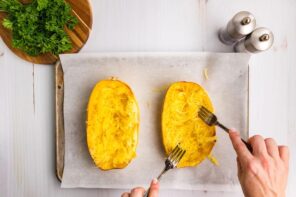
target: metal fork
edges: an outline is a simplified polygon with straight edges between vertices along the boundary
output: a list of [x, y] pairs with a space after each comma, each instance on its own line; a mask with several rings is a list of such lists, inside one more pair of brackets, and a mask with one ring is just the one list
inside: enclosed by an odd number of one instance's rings
[[[160, 181], [161, 177], [169, 170], [175, 168], [183, 157], [186, 152], [186, 150], [184, 150], [181, 148], [180, 148], [179, 144], [178, 144], [169, 155], [166, 159], [165, 162], [165, 166], [164, 168], [157, 178], [158, 181]], [[148, 197], [150, 188], [144, 193], [144, 197]]]
[[[203, 106], [201, 106], [200, 111], [199, 109], [198, 115], [207, 125], [212, 126], [218, 126], [228, 133], [229, 133], [229, 129], [219, 122], [217, 116], [215, 115], [206, 108]], [[249, 150], [251, 152], [252, 152], [252, 148], [250, 144], [248, 143], [243, 139], [241, 139], [246, 146]]]

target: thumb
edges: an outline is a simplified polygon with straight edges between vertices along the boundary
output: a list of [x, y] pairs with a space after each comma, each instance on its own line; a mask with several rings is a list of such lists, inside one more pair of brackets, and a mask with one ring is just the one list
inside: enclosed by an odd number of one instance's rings
[[152, 197], [158, 197], [159, 188], [159, 184], [157, 179], [155, 178], [154, 178], [151, 183], [149, 193], [149, 195], [147, 196]]

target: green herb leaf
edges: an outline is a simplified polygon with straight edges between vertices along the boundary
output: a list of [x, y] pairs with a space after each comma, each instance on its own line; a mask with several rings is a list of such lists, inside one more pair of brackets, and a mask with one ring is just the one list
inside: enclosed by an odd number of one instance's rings
[[2, 23], [4, 27], [12, 31], [12, 43], [13, 47], [20, 49], [32, 56], [36, 56], [45, 53], [49, 52], [56, 55], [68, 51], [72, 49], [72, 44], [70, 39], [64, 29], [66, 27], [73, 29], [78, 22], [77, 18], [72, 15], [70, 5], [63, 0], [33, 0], [31, 4], [24, 5], [17, 0], [0, 0], [0, 10], [5, 10], [8, 14], [7, 18], [4, 19]]
[[5, 28], [12, 30], [13, 26], [13, 24], [10, 20], [5, 18], [3, 21], [3, 23], [2, 23]]
[[44, 9], [47, 8], [48, 4], [48, 0], [37, 0], [37, 5], [38, 3], [37, 10], [40, 11]]

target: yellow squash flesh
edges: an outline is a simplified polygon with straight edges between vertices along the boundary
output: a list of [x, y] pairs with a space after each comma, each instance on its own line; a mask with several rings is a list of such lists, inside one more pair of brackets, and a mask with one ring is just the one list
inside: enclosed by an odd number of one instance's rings
[[103, 80], [96, 84], [91, 94], [88, 105], [87, 116], [87, 141], [89, 152], [97, 167], [103, 170], [107, 170], [126, 167], [135, 156], [136, 158], [136, 149], [138, 141], [139, 119], [139, 110], [137, 102], [133, 93], [128, 85], [118, 80]]
[[168, 90], [165, 98], [162, 115], [162, 134], [163, 142], [166, 154], [169, 154], [178, 143], [181, 147], [186, 150], [186, 153], [178, 165], [178, 167], [196, 166], [197, 165], [210, 155], [212, 149], [216, 141], [215, 127], [211, 127], [205, 124], [198, 116], [198, 111], [201, 105], [213, 112], [213, 108], [210, 99], [204, 89], [198, 84], [191, 82], [177, 82], [172, 84]]

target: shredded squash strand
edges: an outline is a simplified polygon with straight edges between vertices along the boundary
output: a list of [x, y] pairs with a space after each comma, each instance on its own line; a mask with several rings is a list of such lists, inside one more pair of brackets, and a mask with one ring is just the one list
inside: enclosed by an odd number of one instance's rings
[[91, 95], [88, 106], [87, 119], [87, 140], [89, 151], [96, 165], [103, 170], [107, 170], [117, 168], [125, 168], [136, 155], [136, 147], [138, 142], [139, 112], [138, 105], [130, 88], [122, 82], [117, 80], [105, 80], [98, 83], [95, 87]]
[[176, 82], [170, 86], [167, 92], [163, 108], [162, 119], [162, 134], [164, 147], [167, 154], [169, 154], [178, 143], [186, 150], [186, 153], [178, 166], [179, 167], [195, 166], [197, 165], [210, 155], [212, 149], [216, 142], [215, 127], [210, 127], [203, 122], [198, 116], [198, 111], [200, 106], [204, 106], [211, 111], [213, 111], [213, 107], [207, 94], [203, 88], [196, 83], [188, 82]]

